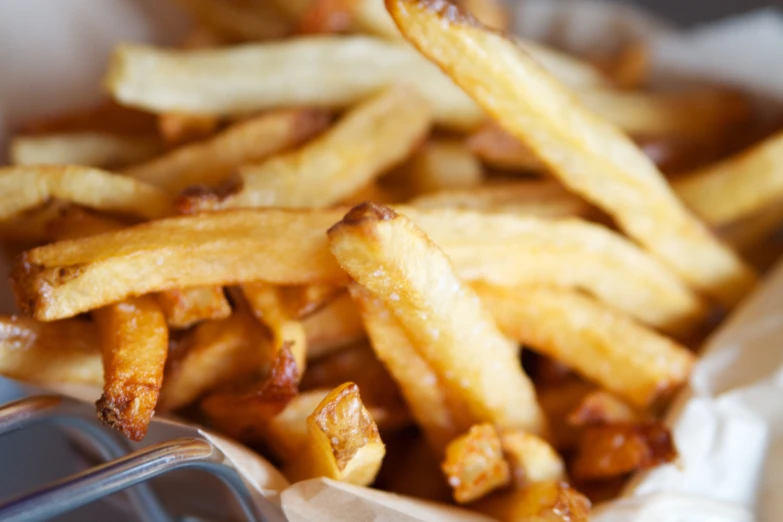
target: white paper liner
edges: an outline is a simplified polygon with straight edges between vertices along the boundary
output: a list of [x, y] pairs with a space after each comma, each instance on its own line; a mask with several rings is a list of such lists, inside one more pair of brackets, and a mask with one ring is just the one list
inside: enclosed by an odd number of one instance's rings
[[[691, 380], [691, 388], [669, 415], [681, 459], [676, 465], [666, 465], [636, 478], [625, 497], [597, 508], [594, 519], [603, 522], [628, 521], [723, 521], [777, 520], [783, 511], [783, 496], [777, 493], [783, 479], [783, 343], [783, 265], [773, 276], [712, 339]], [[4, 39], [0, 51], [0, 70], [6, 72], [0, 86], [0, 145], [5, 151], [6, 130], [26, 118], [85, 105], [99, 93], [98, 85], [110, 48], [120, 40], [173, 42], [184, 27], [176, 12], [155, 0], [5, 0], [0, 3], [0, 28]], [[668, 24], [629, 7], [598, 0], [528, 0], [515, 4], [515, 19], [522, 35], [539, 38], [554, 38], [567, 48], [607, 54], [626, 41], [644, 39], [651, 43], [654, 74], [662, 76], [685, 74], [734, 85], [767, 97], [783, 99], [783, 16], [773, 11], [762, 11], [685, 33], [676, 33]], [[264, 460], [232, 442], [210, 435], [259, 492], [280, 500], [291, 522], [323, 520], [366, 521], [486, 521], [488, 517], [321, 479], [302, 482], [281, 491], [286, 481]], [[5, 284], [0, 293], [0, 312], [13, 311], [13, 301]], [[86, 399], [84, 390], [60, 390]], [[4, 261], [0, 270], [9, 270]]]

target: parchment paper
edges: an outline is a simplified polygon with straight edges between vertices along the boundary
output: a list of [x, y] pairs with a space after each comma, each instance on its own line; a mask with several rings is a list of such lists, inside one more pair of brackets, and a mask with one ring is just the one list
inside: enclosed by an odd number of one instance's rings
[[[783, 478], [783, 274], [782, 264], [711, 340], [686, 390], [668, 416], [682, 460], [635, 478], [624, 498], [598, 508], [594, 518], [600, 522], [633, 521], [775, 521], [783, 511], [783, 495], [777, 493]], [[122, 40], [172, 42], [181, 34], [184, 26], [180, 14], [165, 2], [147, 0], [5, 0], [0, 3], [0, 141], [4, 152], [8, 129], [26, 118], [84, 105], [99, 94], [99, 80], [112, 44]], [[683, 33], [644, 12], [606, 2], [583, 0], [529, 0], [513, 4], [517, 31], [529, 37], [553, 40], [568, 48], [608, 54], [627, 40], [647, 39], [652, 51], [654, 80], [690, 75], [732, 84], [767, 98], [783, 100], [783, 15], [769, 9]], [[290, 521], [432, 521], [483, 522], [491, 519], [484, 516], [321, 479], [303, 482], [282, 490], [285, 483], [266, 461], [221, 437], [212, 439], [230, 456], [257, 490], [279, 501]], [[13, 300], [3, 284], [0, 305], [3, 312], [13, 311]]]

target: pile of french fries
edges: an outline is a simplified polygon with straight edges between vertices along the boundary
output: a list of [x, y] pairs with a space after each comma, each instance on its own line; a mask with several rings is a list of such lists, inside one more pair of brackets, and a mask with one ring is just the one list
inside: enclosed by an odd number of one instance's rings
[[18, 253], [10, 279], [23, 316], [0, 317], [0, 374], [42, 384], [76, 383], [103, 387], [97, 417], [136, 441], [143, 438], [154, 413], [179, 412], [264, 452], [293, 481], [322, 476], [441, 501], [452, 501], [505, 520], [588, 520], [592, 501], [614, 496], [630, 473], [676, 459], [676, 448], [660, 416], [674, 393], [687, 381], [701, 340], [756, 284], [759, 273], [779, 251], [772, 238], [783, 222], [783, 134], [759, 130], [747, 97], [722, 87], [702, 86], [663, 92], [646, 89], [645, 49], [635, 41], [611, 60], [572, 56], [506, 35], [507, 14], [494, 0], [297, 0], [181, 0], [196, 23], [178, 49], [126, 44], [115, 49], [104, 83], [111, 99], [93, 110], [32, 122], [20, 128], [9, 150], [13, 165], [0, 170], [0, 233], [7, 252]]

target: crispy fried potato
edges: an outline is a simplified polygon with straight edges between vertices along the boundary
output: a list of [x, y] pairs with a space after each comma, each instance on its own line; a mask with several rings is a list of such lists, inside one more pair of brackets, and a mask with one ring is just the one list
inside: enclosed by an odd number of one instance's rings
[[460, 412], [449, 398], [448, 391], [430, 365], [418, 353], [398, 321], [381, 300], [373, 296], [364, 288], [355, 284], [350, 286], [350, 292], [359, 309], [376, 355], [398, 385], [414, 419], [424, 432], [431, 447], [439, 454], [443, 452], [448, 443], [470, 427], [469, 423], [459, 417]]
[[377, 427], [362, 402], [357, 384], [345, 383], [329, 393], [307, 419], [307, 443], [300, 453], [285, 466], [285, 474], [292, 482], [317, 477], [325, 477], [358, 485], [369, 485], [374, 480], [385, 454], [385, 447], [379, 436]]
[[0, 317], [0, 374], [18, 380], [44, 385], [55, 383], [72, 383], [103, 386], [103, 368], [97, 330], [94, 323], [79, 319], [72, 319], [51, 323], [42, 323], [30, 318], [15, 316]]
[[337, 283], [316, 283], [305, 285], [286, 285], [278, 287], [281, 298], [288, 315], [293, 318], [301, 320], [306, 318], [317, 312], [337, 299], [344, 290], [344, 285]]
[[100, 132], [125, 135], [147, 135], [154, 134], [155, 128], [155, 117], [151, 114], [121, 105], [111, 99], [93, 106], [66, 113], [41, 118], [24, 123], [16, 130], [22, 135], [35, 135], [80, 132]]
[[475, 289], [500, 329], [508, 336], [551, 358], [562, 362], [586, 378], [597, 383], [633, 404], [642, 407], [647, 407], [660, 397], [670, 394], [686, 381], [695, 359], [693, 354], [675, 342], [642, 326], [615, 310], [573, 291], [539, 287], [527, 287], [515, 289], [492, 288], [482, 284], [475, 284]]
[[679, 178], [674, 183], [675, 191], [691, 209], [709, 223], [716, 226], [723, 225], [746, 217], [775, 203], [779, 205], [783, 202], [783, 131], [766, 140], [738, 154], [720, 162]]
[[24, 211], [37, 207], [53, 198], [104, 211], [148, 218], [161, 217], [171, 213], [172, 209], [170, 197], [155, 187], [142, 182], [93, 168], [67, 165], [56, 166], [14, 166], [0, 169], [0, 220], [5, 220]]
[[625, 475], [636, 470], [649, 468], [676, 459], [677, 453], [670, 432], [664, 425], [655, 422], [632, 424], [613, 424], [592, 426], [587, 428], [582, 435], [572, 469], [573, 477], [582, 480], [605, 479]]
[[162, 383], [165, 362], [168, 352], [168, 331], [165, 318], [153, 296], [141, 296], [93, 311], [93, 316], [99, 331], [105, 377], [103, 394], [96, 404], [99, 419], [105, 424], [120, 431], [133, 441], [143, 440], [155, 409]]
[[177, 0], [198, 22], [227, 38], [240, 41], [249, 40], [262, 40], [280, 38], [290, 33], [291, 29], [289, 18], [280, 11], [275, 4], [260, 1], [244, 2], [233, 0]]
[[164, 142], [169, 146], [177, 146], [192, 142], [206, 139], [212, 136], [216, 131], [220, 122], [218, 118], [211, 116], [195, 115], [191, 115], [179, 112], [169, 112], [158, 115], [158, 130]]
[[485, 163], [494, 168], [505, 170], [517, 170], [535, 173], [547, 173], [547, 166], [524, 144], [493, 122], [489, 122], [469, 137], [465, 145]]
[[227, 179], [234, 169], [245, 163], [262, 160], [272, 155], [296, 146], [309, 139], [325, 128], [328, 118], [323, 112], [309, 109], [291, 109], [278, 111], [262, 115], [237, 124], [208, 140], [179, 148], [147, 163], [127, 169], [124, 173], [128, 176], [162, 188], [171, 193], [176, 193], [191, 185], [215, 186]]
[[325, 207], [337, 203], [352, 194], [388, 169], [404, 160], [424, 137], [430, 128], [431, 120], [426, 101], [413, 90], [400, 87], [391, 87], [354, 108], [331, 129], [302, 148], [259, 164], [242, 166], [239, 171], [241, 186], [237, 191], [226, 194], [197, 192], [193, 195], [185, 194], [178, 199], [177, 208], [184, 213], [205, 210], [245, 207]]
[[489, 422], [503, 428], [523, 428], [539, 434], [545, 430], [544, 421], [531, 383], [523, 372], [516, 355], [516, 350], [499, 331], [472, 291], [457, 276], [447, 257], [425, 234], [406, 218], [385, 207], [369, 204], [357, 206], [328, 231], [330, 249], [342, 267], [360, 284], [381, 300], [393, 313], [423, 358], [434, 370], [455, 397], [462, 402], [476, 423]]
[[258, 375], [263, 365], [267, 362], [271, 344], [260, 324], [253, 318], [250, 312], [239, 306], [228, 318], [221, 320], [204, 321], [188, 333], [179, 346], [178, 353], [174, 355], [166, 371], [159, 403], [160, 410], [168, 411], [179, 409], [193, 402], [207, 391], [227, 382], [236, 382]]
[[481, 424], [472, 426], [467, 433], [453, 440], [446, 449], [445, 458], [442, 464], [442, 469], [453, 489], [454, 500], [461, 504], [471, 502], [483, 497], [490, 492], [509, 484], [511, 480], [510, 468], [504, 457], [499, 436], [492, 424]]
[[582, 107], [572, 95], [536, 63], [534, 59], [511, 41], [481, 27], [449, 2], [432, 3], [425, 0], [387, 0], [387, 7], [404, 35], [427, 56], [440, 66], [512, 135], [526, 143], [564, 184], [612, 215], [626, 232], [666, 262], [693, 286], [717, 298], [727, 306], [735, 305], [756, 282], [755, 274], [729, 250], [718, 242], [700, 222], [691, 215], [677, 199], [656, 167], [626, 136]]
[[475, 156], [461, 143], [455, 140], [439, 140], [427, 143], [413, 155], [407, 165], [406, 173], [409, 179], [409, 184], [415, 193], [419, 194], [450, 189], [464, 189], [477, 186], [481, 184], [483, 176], [481, 165]]
[[163, 149], [160, 142], [156, 137], [138, 136], [131, 136], [94, 132], [73, 132], [67, 133], [45, 134], [13, 137], [10, 147], [10, 162], [15, 165], [56, 165], [60, 164], [89, 166], [101, 168], [117, 168], [147, 160], [159, 153]]
[[502, 522], [589, 522], [591, 503], [587, 498], [564, 482], [553, 481], [535, 483], [526, 488], [509, 493], [492, 496], [479, 502], [472, 507], [493, 517]]
[[322, 357], [339, 349], [365, 339], [365, 331], [361, 316], [348, 293], [344, 292], [324, 308], [303, 320], [303, 324], [307, 336], [308, 352], [308, 357], [312, 359]]
[[254, 282], [241, 285], [242, 292], [247, 300], [250, 307], [257, 319], [261, 321], [268, 327], [272, 334], [274, 346], [279, 349], [287, 345], [295, 360], [300, 376], [304, 373], [306, 367], [307, 351], [307, 342], [305, 329], [301, 322], [289, 314], [285, 307], [285, 303], [278, 287], [262, 282]]
[[584, 201], [563, 189], [560, 185], [547, 181], [530, 180], [514, 182], [492, 183], [461, 190], [443, 190], [415, 198], [408, 204], [418, 209], [442, 209], [446, 208], [479, 211], [489, 213], [508, 213], [545, 218], [569, 217], [586, 214], [588, 207]]
[[583, 398], [578, 407], [569, 414], [567, 420], [571, 425], [580, 426], [599, 424], [633, 423], [644, 419], [642, 415], [616, 396], [604, 390], [599, 390], [590, 393]]
[[522, 430], [511, 430], [500, 433], [500, 439], [504, 455], [509, 464], [515, 488], [522, 488], [537, 482], [564, 480], [565, 476], [565, 466], [561, 457], [549, 443], [541, 438]]
[[231, 315], [231, 307], [221, 286], [199, 286], [186, 288], [167, 290], [157, 294], [158, 303], [163, 311], [169, 326], [175, 329], [186, 329], [203, 320], [213, 320], [224, 319]]
[[96, 214], [82, 208], [73, 206], [67, 206], [60, 209], [57, 216], [53, 217], [46, 226], [47, 234], [53, 241], [59, 241], [79, 239], [121, 229], [124, 223], [116, 219]]
[[[113, 95], [123, 103], [155, 111], [178, 111], [196, 115], [225, 115], [246, 114], [269, 109], [301, 106], [340, 109], [349, 107], [391, 84], [406, 83], [416, 87], [431, 105], [437, 122], [458, 128], [474, 129], [485, 119], [481, 110], [442, 73], [406, 45], [363, 36], [341, 37], [326, 36], [293, 39], [280, 42], [224, 50], [172, 51], [137, 45], [120, 46], [114, 53], [106, 83]], [[214, 75], [215, 66], [221, 69], [221, 74]]]

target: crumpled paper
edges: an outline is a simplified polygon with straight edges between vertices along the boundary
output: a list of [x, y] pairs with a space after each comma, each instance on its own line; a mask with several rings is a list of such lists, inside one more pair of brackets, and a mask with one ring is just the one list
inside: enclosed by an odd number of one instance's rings
[[[668, 416], [681, 457], [679, 462], [636, 476], [622, 498], [598, 507], [593, 518], [600, 522], [630, 521], [639, 522], [665, 521], [726, 522], [777, 520], [783, 511], [783, 495], [776, 494], [783, 479], [783, 340], [783, 268], [781, 264], [709, 342], [689, 384]], [[0, 68], [8, 73], [0, 84], [0, 144], [4, 153], [9, 128], [26, 118], [86, 104], [98, 94], [99, 80], [112, 44], [122, 40], [174, 42], [184, 27], [177, 11], [151, 0], [7, 0], [0, 2]], [[598, 0], [527, 0], [512, 3], [517, 31], [524, 36], [557, 42], [562, 47], [608, 55], [627, 41], [646, 40], [651, 51], [653, 79], [696, 77], [734, 85], [766, 98], [783, 101], [783, 14], [772, 10], [760, 11], [683, 33], [655, 17], [627, 6]], [[290, 521], [428, 521], [485, 522], [492, 519], [470, 512], [319, 478], [290, 486], [268, 462], [234, 443], [204, 432], [232, 461], [256, 491], [279, 503]], [[13, 311], [13, 299], [4, 285], [0, 299], [3, 312]], [[85, 390], [59, 389], [86, 399]]]

